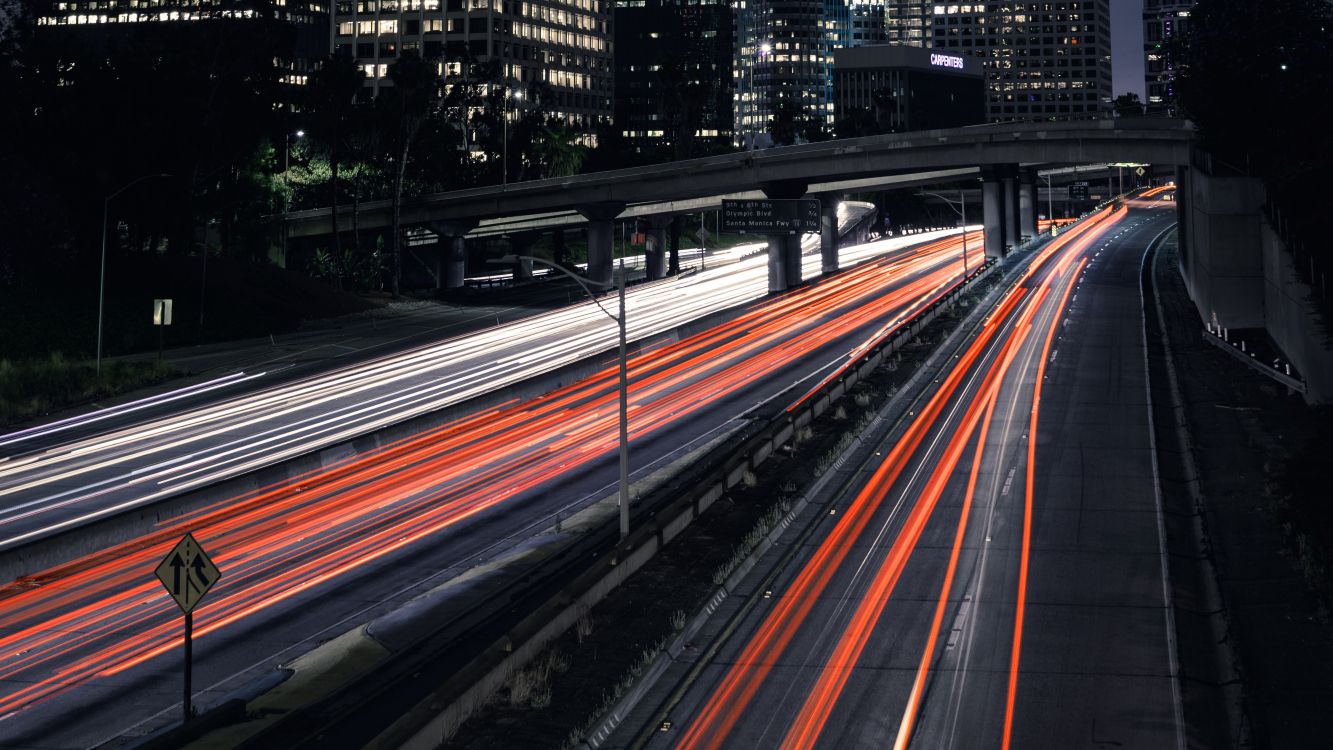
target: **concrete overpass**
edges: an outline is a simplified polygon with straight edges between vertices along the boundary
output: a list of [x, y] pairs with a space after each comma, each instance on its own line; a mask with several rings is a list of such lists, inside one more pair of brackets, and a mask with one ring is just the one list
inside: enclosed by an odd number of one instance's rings
[[[1195, 130], [1189, 121], [1158, 118], [1124, 118], [1107, 120], [1032, 124], [1003, 124], [883, 135], [715, 156], [650, 166], [426, 195], [403, 204], [400, 215], [403, 227], [426, 226], [440, 236], [445, 256], [444, 286], [461, 286], [463, 278], [464, 238], [485, 222], [521, 222], [523, 217], [575, 212], [586, 221], [589, 252], [588, 275], [599, 281], [610, 281], [614, 220], [632, 215], [668, 216], [715, 204], [721, 197], [824, 198], [825, 225], [834, 224], [833, 209], [840, 197], [851, 191], [926, 184], [981, 174], [987, 255], [998, 256], [1036, 228], [1036, 166], [1134, 161], [1157, 165], [1187, 166]], [[799, 237], [770, 236], [770, 289], [777, 292], [799, 282]], [[286, 238], [322, 236], [332, 232], [328, 208], [289, 213], [283, 218]], [[363, 230], [391, 226], [393, 208], [388, 200], [361, 204], [359, 224]], [[837, 270], [837, 234], [825, 226], [825, 271]], [[650, 269], [663, 250], [660, 228], [655, 226], [649, 242]]]

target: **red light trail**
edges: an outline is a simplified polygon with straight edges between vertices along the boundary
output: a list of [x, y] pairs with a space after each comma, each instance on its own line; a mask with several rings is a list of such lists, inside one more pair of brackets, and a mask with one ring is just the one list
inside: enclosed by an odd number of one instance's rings
[[[1022, 350], [1026, 362], [1038, 362], [1028, 435], [1036, 436], [1041, 384], [1053, 337], [1094, 242], [1124, 217], [1125, 211], [1105, 209], [1041, 249], [922, 407], [779, 598], [703, 702], [678, 743], [681, 748], [718, 748], [726, 745], [737, 724], [810, 615], [855, 546], [869, 543], [863, 536], [875, 514], [896, 507], [887, 502], [891, 491], [909, 468], [929, 459], [934, 449], [926, 437], [934, 432], [945, 441], [922, 487], [906, 500], [911, 503], [897, 534], [876, 566], [830, 652], [818, 660], [814, 681], [787, 727], [782, 748], [810, 748], [816, 743], [876, 625], [893, 616], [889, 600], [965, 450], [981, 424], [974, 461], [930, 631], [903, 714], [895, 747], [907, 746], [931, 665], [970, 509], [989, 422], [1001, 384]], [[1008, 745], [1018, 674], [1031, 528], [1036, 440], [1028, 440], [1023, 538], [1003, 740]], [[1031, 336], [1038, 327], [1045, 329], [1039, 343]]]
[[[0, 696], [0, 717], [12, 715], [94, 679], [120, 674], [177, 650], [181, 640], [173, 606], [150, 575], [153, 565], [184, 530], [192, 531], [226, 573], [196, 617], [195, 638], [204, 647], [226, 629], [418, 544], [485, 511], [495, 509], [612, 455], [616, 445], [616, 371], [614, 367], [528, 402], [503, 404], [286, 481], [226, 500], [160, 525], [153, 533], [0, 587], [0, 674], [9, 691]], [[887, 320], [905, 319], [944, 296], [959, 279], [961, 238], [949, 238], [858, 266], [830, 279], [748, 307], [734, 319], [686, 339], [631, 357], [631, 438], [643, 438], [713, 407], [814, 353], [824, 358], [840, 356], [830, 345]], [[271, 583], [277, 570], [288, 584], [276, 589]], [[858, 350], [854, 342], [840, 355], [849, 359]]]

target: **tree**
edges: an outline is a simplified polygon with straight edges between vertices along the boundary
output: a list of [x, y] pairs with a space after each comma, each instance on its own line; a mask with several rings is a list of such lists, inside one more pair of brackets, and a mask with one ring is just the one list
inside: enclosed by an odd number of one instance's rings
[[553, 118], [540, 128], [535, 150], [542, 170], [543, 177], [561, 177], [573, 175], [578, 173], [585, 158], [586, 150], [578, 141], [579, 133], [569, 126], [564, 121]]
[[310, 108], [316, 124], [316, 135], [325, 142], [328, 154], [329, 174], [328, 189], [334, 256], [341, 256], [340, 233], [338, 219], [340, 154], [346, 132], [346, 123], [354, 105], [357, 94], [362, 90], [365, 73], [348, 52], [340, 51], [327, 57], [312, 77], [309, 92]]
[[1114, 112], [1116, 117], [1139, 117], [1145, 115], [1145, 108], [1137, 93], [1133, 92], [1126, 92], [1115, 98], [1113, 104]]
[[775, 145], [793, 145], [796, 141], [803, 114], [802, 108], [789, 98], [780, 98], [773, 109], [773, 115], [770, 124], [770, 134]]
[[392, 142], [395, 147], [395, 168], [393, 180], [391, 246], [392, 280], [391, 290], [394, 297], [400, 296], [401, 268], [401, 208], [405, 175], [413, 144], [423, 122], [430, 112], [439, 81], [433, 64], [421, 58], [415, 50], [407, 50], [389, 69], [389, 77], [394, 86], [381, 94], [388, 125], [386, 131], [392, 133]]
[[854, 138], [874, 135], [880, 133], [872, 108], [868, 107], [857, 107], [847, 111], [842, 118], [835, 123], [834, 132], [837, 138]]

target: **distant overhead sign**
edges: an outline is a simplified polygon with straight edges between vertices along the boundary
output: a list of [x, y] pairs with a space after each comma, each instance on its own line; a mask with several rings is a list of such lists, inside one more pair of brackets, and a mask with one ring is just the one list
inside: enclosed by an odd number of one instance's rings
[[820, 232], [820, 202], [815, 199], [773, 199], [769, 200], [722, 200], [721, 232], [788, 233]]
[[156, 575], [184, 613], [189, 615], [219, 578], [221, 574], [192, 535], [187, 533], [167, 555], [156, 569]]
[[1069, 187], [1069, 196], [1070, 200], [1089, 200], [1089, 183], [1085, 181], [1071, 183]]

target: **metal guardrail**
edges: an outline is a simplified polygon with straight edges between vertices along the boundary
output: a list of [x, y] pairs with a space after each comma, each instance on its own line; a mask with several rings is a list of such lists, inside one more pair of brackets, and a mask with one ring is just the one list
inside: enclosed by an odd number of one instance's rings
[[1229, 337], [1219, 328], [1219, 334], [1205, 328], [1202, 332], [1203, 340], [1233, 357], [1255, 371], [1272, 379], [1296, 393], [1305, 394], [1307, 389], [1305, 382], [1298, 377], [1290, 374], [1290, 364], [1285, 365], [1286, 373], [1276, 365], [1271, 367], [1259, 361], [1254, 352], [1245, 351], [1243, 342], [1239, 343], [1228, 341]]

